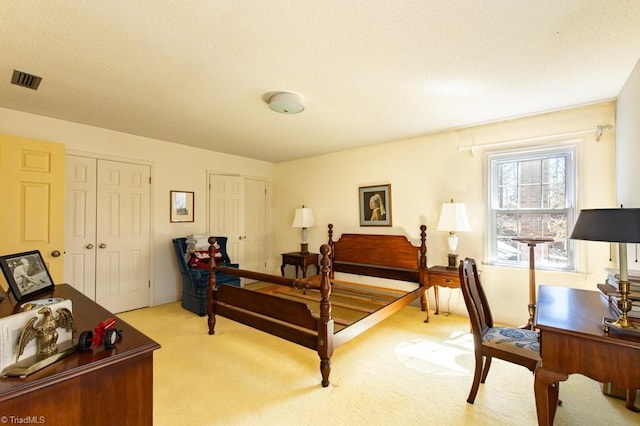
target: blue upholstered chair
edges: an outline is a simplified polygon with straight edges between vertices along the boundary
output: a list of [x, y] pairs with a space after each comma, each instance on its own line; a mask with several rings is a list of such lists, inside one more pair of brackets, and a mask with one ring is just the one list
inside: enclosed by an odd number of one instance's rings
[[[208, 270], [202, 269], [193, 269], [189, 267], [185, 258], [186, 246], [186, 238], [174, 238], [172, 241], [174, 248], [183, 282], [182, 299], [182, 307], [201, 316], [206, 315], [206, 297], [209, 275]], [[221, 265], [238, 268], [239, 264], [235, 263], [231, 263], [226, 247], [227, 243], [227, 237], [216, 237], [216, 241], [220, 247], [220, 251], [223, 261]], [[218, 286], [222, 284], [240, 286], [240, 278], [218, 272], [216, 274], [216, 282]]]

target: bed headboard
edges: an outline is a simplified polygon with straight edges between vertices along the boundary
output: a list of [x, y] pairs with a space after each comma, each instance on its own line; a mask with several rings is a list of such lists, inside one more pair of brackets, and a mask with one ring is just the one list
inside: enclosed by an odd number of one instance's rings
[[426, 279], [426, 225], [420, 225], [420, 246], [415, 246], [403, 235], [381, 235], [345, 233], [337, 241], [333, 241], [333, 225], [329, 223], [328, 228], [329, 239], [328, 243], [331, 249], [331, 276], [336, 271], [421, 283]]

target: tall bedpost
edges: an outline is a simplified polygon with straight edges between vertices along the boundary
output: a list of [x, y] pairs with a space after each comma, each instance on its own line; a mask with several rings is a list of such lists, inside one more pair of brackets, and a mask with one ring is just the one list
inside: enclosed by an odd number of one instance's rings
[[330, 301], [331, 285], [329, 276], [330, 270], [330, 256], [331, 250], [329, 246], [325, 244], [320, 247], [320, 252], [322, 256], [321, 263], [321, 275], [320, 292], [321, 296], [320, 307], [320, 314], [318, 326], [318, 354], [320, 358], [320, 369], [322, 377], [322, 386], [326, 388], [329, 384], [329, 377], [331, 369], [331, 358], [334, 349], [333, 344], [334, 323], [331, 316], [332, 309]]
[[421, 303], [422, 310], [427, 312], [426, 318], [424, 322], [429, 323], [429, 311], [428, 288], [427, 286], [429, 277], [428, 276], [427, 259], [426, 236], [426, 232], [427, 228], [426, 225], [420, 225], [420, 236], [421, 242], [419, 252], [420, 250], [419, 267], [419, 276], [420, 284], [422, 288]]
[[[333, 236], [333, 224], [329, 224], [328, 227], [328, 244], [330, 249], [330, 253], [334, 253], [334, 243], [332, 238]], [[330, 256], [330, 278], [333, 279], [335, 278], [334, 273], [334, 267], [333, 260], [334, 256]]]
[[215, 333], [215, 325], [216, 321], [215, 314], [215, 302], [216, 282], [216, 273], [215, 250], [216, 237], [211, 236], [208, 238], [209, 246], [209, 255], [210, 257], [208, 270], [209, 274], [207, 292], [207, 304], [208, 322], [209, 334], [212, 335]]

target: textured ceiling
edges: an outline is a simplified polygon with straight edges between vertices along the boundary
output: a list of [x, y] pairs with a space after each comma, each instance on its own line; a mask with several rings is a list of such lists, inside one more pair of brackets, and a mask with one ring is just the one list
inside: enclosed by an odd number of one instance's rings
[[[0, 106], [16, 110], [273, 162], [279, 162], [417, 136], [460, 127], [615, 99], [640, 56], [640, 1], [586, 0], [306, 0], [78, 1], [1, 0], [0, 5]], [[277, 90], [300, 94], [306, 110], [293, 116], [270, 111], [264, 96]], [[43, 77], [37, 92], [9, 84], [14, 69]]]

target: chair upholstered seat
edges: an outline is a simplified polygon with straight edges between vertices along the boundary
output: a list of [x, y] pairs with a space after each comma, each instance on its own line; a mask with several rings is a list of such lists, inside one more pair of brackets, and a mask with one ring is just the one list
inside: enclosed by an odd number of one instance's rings
[[482, 345], [495, 348], [504, 351], [526, 357], [533, 358], [540, 360], [540, 345], [538, 332], [529, 330], [506, 327], [492, 327], [485, 330], [482, 339]]

